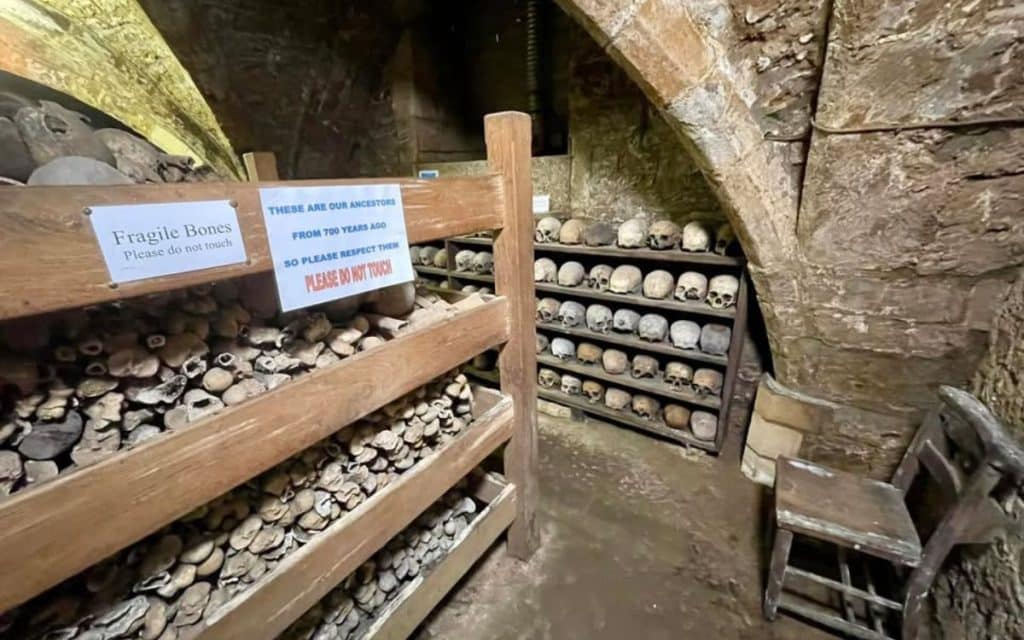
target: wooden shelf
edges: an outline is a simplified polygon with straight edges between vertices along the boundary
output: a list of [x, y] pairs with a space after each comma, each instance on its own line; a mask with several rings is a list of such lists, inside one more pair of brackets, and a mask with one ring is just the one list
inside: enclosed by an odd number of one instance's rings
[[625, 347], [635, 350], [661, 354], [669, 356], [675, 359], [696, 361], [726, 367], [728, 360], [726, 356], [718, 356], [704, 353], [700, 351], [679, 349], [666, 342], [657, 343], [641, 340], [636, 337], [613, 332], [607, 334], [595, 332], [585, 328], [577, 327], [565, 328], [557, 324], [537, 322], [537, 327], [539, 331], [549, 332], [564, 335], [585, 338], [597, 342], [602, 342]]
[[540, 365], [558, 369], [588, 378], [592, 378], [606, 381], [618, 386], [656, 395], [676, 401], [711, 409], [718, 411], [721, 407], [721, 399], [710, 397], [703, 398], [692, 392], [681, 392], [673, 389], [661, 380], [643, 379], [632, 378], [628, 373], [622, 374], [611, 374], [607, 372], [599, 365], [587, 365], [576, 363], [564, 362], [553, 356], [541, 353], [537, 358]]
[[663, 438], [712, 452], [716, 452], [717, 448], [714, 442], [703, 441], [696, 438], [688, 431], [672, 429], [667, 426], [661, 421], [653, 421], [645, 420], [630, 412], [613, 410], [600, 403], [591, 404], [579, 396], [569, 396], [558, 391], [540, 388], [537, 393], [541, 398], [560, 404], [576, 408], [599, 417], [643, 431], [657, 435]]
[[[557, 253], [629, 260], [645, 260], [686, 264], [697, 264], [727, 267], [738, 267], [746, 264], [742, 257], [723, 256], [709, 252], [705, 253], [685, 252], [677, 249], [660, 251], [648, 248], [624, 249], [614, 246], [606, 246], [594, 247], [582, 245], [569, 245], [534, 242], [534, 253]], [[489, 245], [493, 241], [489, 238], [478, 238], [456, 237], [451, 239], [453, 244], [474, 245]]]
[[[293, 554], [289, 555], [273, 570], [206, 620], [198, 635], [203, 640], [245, 638], [249, 640], [274, 639], [435, 502], [450, 488], [511, 437], [513, 424], [513, 402], [508, 398], [501, 398], [457, 438], [418, 463], [415, 467], [360, 506], [334, 523]], [[510, 486], [505, 498], [514, 508], [514, 489]]]
[[455, 545], [440, 562], [424, 575], [419, 576], [405, 587], [398, 596], [385, 607], [377, 619], [367, 630], [361, 640], [399, 640], [408, 638], [459, 580], [493, 543], [514, 518], [515, 486], [505, 485], [500, 491], [461, 534]]
[[497, 385], [500, 381], [498, 370], [496, 369], [488, 371], [477, 368], [470, 365], [466, 365], [461, 368], [465, 373], [480, 380]]
[[657, 300], [633, 294], [619, 294], [608, 292], [602, 292], [583, 287], [566, 287], [548, 283], [535, 283], [535, 290], [575, 298], [586, 298], [611, 303], [612, 305], [642, 307], [666, 311], [672, 311], [731, 319], [735, 318], [735, 307], [724, 309], [715, 309], [704, 303], [688, 302], [673, 300]]
[[13, 607], [165, 525], [360, 418], [463, 363], [479, 353], [509, 340], [509, 301], [497, 297], [481, 305], [304, 376], [208, 418], [35, 488], [25, 490], [0, 503], [0, 575], [19, 577], [0, 581], [0, 612]]
[[448, 273], [446, 269], [437, 267], [421, 265], [414, 265], [414, 270], [420, 273], [444, 277], [448, 277]]
[[492, 284], [495, 282], [495, 277], [490, 274], [478, 274], [470, 272], [458, 271], [452, 271], [450, 275], [455, 280], [466, 280]]

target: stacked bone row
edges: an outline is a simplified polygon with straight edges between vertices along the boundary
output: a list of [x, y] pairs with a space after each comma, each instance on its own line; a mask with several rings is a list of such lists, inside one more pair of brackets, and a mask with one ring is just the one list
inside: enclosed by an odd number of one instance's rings
[[538, 375], [538, 384], [543, 388], [559, 391], [568, 396], [582, 396], [591, 404], [603, 403], [610, 410], [626, 413], [631, 412], [644, 420], [655, 422], [660, 421], [666, 426], [675, 430], [688, 429], [699, 440], [714, 441], [717, 434], [717, 416], [710, 412], [690, 409], [678, 404], [668, 404], [663, 408], [658, 400], [646, 394], [632, 394], [622, 389], [605, 386], [599, 382], [589, 379], [584, 380], [576, 376], [568, 374], [561, 374], [549, 368], [540, 368]]
[[281, 640], [352, 640], [362, 637], [387, 611], [389, 606], [417, 576], [427, 574], [458, 542], [478, 514], [477, 504], [460, 489], [453, 489], [405, 530], [390, 541], [386, 547], [344, 580], [342, 584], [320, 601], [282, 634]]
[[[471, 273], [479, 275], [493, 274], [493, 254], [488, 251], [475, 251], [466, 249], [456, 252], [454, 257], [455, 271], [463, 273]], [[434, 246], [410, 246], [410, 255], [413, 265], [418, 265], [446, 269], [448, 265], [448, 249]]]
[[626, 353], [617, 349], [606, 349], [589, 342], [576, 343], [564, 337], [550, 338], [537, 334], [537, 355], [549, 353], [565, 363], [577, 362], [582, 365], [601, 366], [606, 373], [613, 375], [624, 375], [628, 372], [631, 377], [638, 380], [648, 379], [665, 384], [672, 390], [692, 392], [700, 398], [721, 398], [724, 376], [716, 369], [701, 367], [697, 369], [683, 362], [671, 361], [666, 364], [663, 372], [659, 360], [649, 355], [639, 354], [630, 359]]
[[676, 348], [689, 351], [699, 350], [708, 355], [725, 356], [728, 352], [732, 335], [731, 327], [721, 324], [708, 322], [702, 326], [691, 320], [677, 320], [671, 323], [662, 315], [653, 313], [644, 314], [625, 308], [614, 310], [601, 304], [584, 305], [575, 301], [560, 301], [546, 296], [537, 302], [537, 320], [541, 323], [559, 323], [565, 329], [583, 327], [595, 333], [606, 334], [613, 332], [630, 336], [636, 335], [643, 341], [653, 343], [669, 343]]
[[193, 637], [220, 606], [247, 590], [296, 550], [317, 538], [331, 525], [465, 429], [471, 420], [472, 393], [464, 375], [451, 375], [419, 389], [204, 506], [162, 530], [0, 618], [0, 638], [22, 639], [103, 640], [122, 638], [173, 640]]
[[667, 270], [657, 269], [644, 274], [637, 266], [625, 264], [614, 267], [604, 264], [596, 265], [588, 271], [580, 262], [568, 261], [559, 265], [549, 258], [543, 257], [535, 260], [534, 271], [535, 282], [553, 284], [565, 287], [584, 287], [600, 292], [608, 292], [625, 295], [641, 295], [652, 300], [668, 300], [675, 299], [685, 302], [705, 303], [713, 309], [728, 309], [736, 304], [739, 286], [738, 278], [730, 274], [715, 275], [709, 279], [706, 275], [695, 271], [686, 271], [677, 278]]
[[[358, 298], [344, 299], [321, 310], [279, 314], [265, 305], [274, 298], [263, 286], [252, 286], [231, 282], [63, 314], [52, 321], [38, 319], [1, 325], [5, 348], [0, 353], [0, 384], [12, 391], [0, 400], [0, 498], [90, 464], [169, 431], [173, 431], [274, 388], [302, 373], [331, 365], [359, 351], [375, 347], [434, 311], [432, 300], [416, 297], [412, 285], [401, 285]], [[356, 313], [362, 302], [367, 313]]]
[[729, 224], [720, 225], [714, 233], [708, 225], [698, 221], [689, 222], [682, 227], [672, 221], [662, 220], [651, 223], [640, 217], [628, 220], [615, 227], [605, 222], [573, 218], [564, 222], [551, 215], [538, 220], [535, 227], [535, 242], [543, 244], [582, 245], [594, 247], [615, 246], [625, 249], [681, 250], [686, 252], [703, 253], [711, 251], [724, 256], [732, 250], [735, 244], [735, 236]]

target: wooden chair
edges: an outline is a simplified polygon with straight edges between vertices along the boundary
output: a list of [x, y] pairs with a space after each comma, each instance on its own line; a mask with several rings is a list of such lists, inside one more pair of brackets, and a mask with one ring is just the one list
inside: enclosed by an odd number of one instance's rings
[[[917, 639], [921, 629], [923, 604], [946, 557], [956, 544], [990, 543], [1005, 519], [999, 505], [1000, 497], [1015, 490], [1024, 479], [1024, 451], [1010, 438], [985, 405], [965, 391], [945, 386], [939, 389], [940, 405], [925, 418], [889, 484], [830, 469], [809, 462], [779, 457], [775, 483], [775, 536], [764, 601], [764, 616], [772, 621], [780, 608], [855, 637], [870, 640], [891, 640], [885, 623], [901, 616], [901, 637], [905, 640]], [[790, 557], [794, 534], [837, 546], [839, 580], [793, 566]], [[843, 614], [799, 596], [786, 583], [788, 579], [839, 595]], [[892, 566], [891, 597], [879, 594], [868, 561]], [[942, 498], [942, 508], [917, 509], [923, 502], [907, 499], [913, 485], [914, 495], [930, 481], [932, 494]], [[852, 583], [850, 559], [855, 555], [865, 563], [860, 588]]]

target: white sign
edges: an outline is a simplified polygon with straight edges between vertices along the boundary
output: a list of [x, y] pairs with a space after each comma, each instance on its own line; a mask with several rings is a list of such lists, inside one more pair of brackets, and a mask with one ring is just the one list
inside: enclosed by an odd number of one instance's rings
[[435, 179], [439, 177], [439, 170], [433, 169], [423, 169], [418, 171], [418, 177], [422, 179]]
[[533, 196], [533, 214], [546, 214], [550, 212], [550, 196], [545, 194], [546, 195], [537, 195]]
[[235, 210], [227, 200], [193, 202], [99, 206], [90, 207], [90, 219], [113, 283], [120, 283], [205, 269], [244, 262], [247, 258]]
[[304, 187], [272, 187], [259, 189], [282, 310], [287, 311], [413, 280], [414, 274], [410, 258], [400, 188], [397, 184], [358, 186]]

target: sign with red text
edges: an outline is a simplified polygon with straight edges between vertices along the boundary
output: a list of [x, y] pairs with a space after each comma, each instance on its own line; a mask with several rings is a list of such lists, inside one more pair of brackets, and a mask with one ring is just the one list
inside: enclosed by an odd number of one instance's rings
[[313, 187], [267, 187], [259, 190], [282, 311], [289, 311], [413, 280], [415, 275], [411, 264], [400, 187], [396, 184]]
[[89, 207], [89, 216], [113, 283], [120, 283], [181, 273], [245, 262], [247, 258], [235, 210], [228, 200], [102, 206]]

